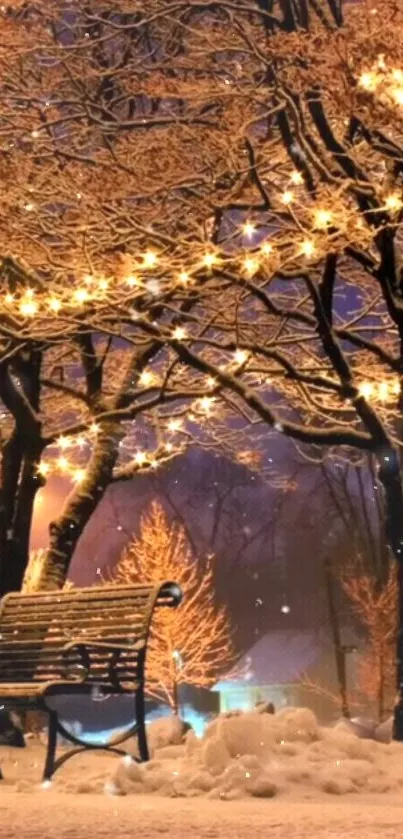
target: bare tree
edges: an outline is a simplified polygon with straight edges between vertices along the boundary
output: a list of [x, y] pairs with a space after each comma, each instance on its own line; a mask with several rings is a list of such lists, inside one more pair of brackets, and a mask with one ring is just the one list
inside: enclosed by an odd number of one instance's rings
[[178, 609], [156, 618], [150, 640], [147, 662], [147, 690], [150, 695], [168, 703], [175, 715], [179, 714], [179, 689], [181, 685], [210, 686], [234, 663], [235, 657], [229, 622], [225, 609], [216, 605], [213, 581], [213, 556], [208, 557], [207, 565], [202, 572], [192, 552], [182, 526], [170, 525], [161, 503], [154, 501], [141, 519], [139, 535], [128, 544], [114, 570], [112, 579], [118, 583], [145, 582], [156, 580], [176, 580], [183, 590], [184, 600]]

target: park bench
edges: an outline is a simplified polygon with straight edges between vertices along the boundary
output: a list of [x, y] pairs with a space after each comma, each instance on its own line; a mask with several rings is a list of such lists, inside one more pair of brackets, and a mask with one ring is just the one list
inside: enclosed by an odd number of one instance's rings
[[[144, 698], [146, 649], [154, 608], [176, 607], [182, 599], [181, 589], [175, 583], [167, 582], [159, 585], [105, 585], [89, 588], [34, 593], [30, 594], [10, 593], [0, 602], [0, 710], [33, 709], [46, 711], [49, 716], [47, 748], [43, 780], [49, 781], [58, 768], [73, 755], [88, 749], [104, 749], [122, 755], [127, 753], [119, 746], [130, 737], [136, 735], [140, 762], [149, 760], [145, 722], [145, 703]], [[134, 723], [113, 742], [97, 744], [85, 742], [66, 728], [59, 719], [58, 714], [46, 701], [51, 697], [70, 694], [103, 697], [113, 695], [132, 694], [134, 699]], [[74, 746], [56, 758], [57, 738], [59, 734]]]

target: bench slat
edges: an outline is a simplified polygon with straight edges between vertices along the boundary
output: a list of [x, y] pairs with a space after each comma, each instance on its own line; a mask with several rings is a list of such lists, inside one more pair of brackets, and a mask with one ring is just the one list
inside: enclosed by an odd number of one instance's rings
[[[0, 697], [6, 689], [9, 696], [13, 683], [18, 696], [26, 690], [27, 697], [44, 690], [47, 683], [66, 684], [66, 672], [71, 674], [69, 688], [80, 690], [84, 687], [83, 683], [74, 683], [74, 670], [83, 664], [81, 654], [74, 647], [64, 654], [64, 647], [70, 642], [87, 644], [91, 667], [85, 681], [88, 686], [100, 684], [104, 691], [114, 693], [127, 689], [142, 680], [143, 647], [123, 651], [115, 661], [111, 650], [91, 649], [91, 643], [122, 645], [146, 643], [153, 606], [175, 606], [180, 602], [181, 592], [176, 584], [166, 583], [161, 585], [121, 586], [110, 585], [80, 589], [25, 594], [13, 593], [5, 596], [0, 604]], [[121, 685], [111, 681], [115, 676]], [[113, 673], [109, 672], [113, 661]]]

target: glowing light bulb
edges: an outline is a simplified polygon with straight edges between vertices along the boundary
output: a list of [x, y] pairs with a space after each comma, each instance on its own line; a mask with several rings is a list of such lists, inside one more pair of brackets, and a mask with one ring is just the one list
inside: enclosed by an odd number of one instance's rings
[[301, 245], [301, 253], [308, 258], [312, 256], [315, 252], [315, 248], [314, 243], [310, 240], [305, 240]]
[[24, 208], [27, 212], [31, 212], [35, 209], [35, 205], [31, 202], [27, 202], [24, 206]]
[[242, 231], [245, 236], [250, 237], [256, 232], [256, 228], [254, 224], [251, 222], [247, 222], [242, 226]]
[[171, 442], [167, 442], [165, 445], [165, 449], [167, 452], [171, 452], [173, 449], [173, 444]]
[[379, 398], [382, 401], [386, 401], [388, 397], [389, 393], [389, 387], [387, 382], [384, 381], [379, 384], [378, 388], [378, 392]]
[[203, 259], [203, 263], [205, 267], [210, 268], [214, 266], [217, 262], [217, 255], [211, 252], [209, 252], [204, 255]]
[[396, 68], [392, 70], [392, 76], [395, 82], [403, 83], [403, 71], [400, 69]]
[[376, 89], [378, 82], [378, 78], [374, 72], [365, 72], [360, 75], [359, 80], [359, 86], [367, 90], [372, 90]]
[[400, 382], [399, 380], [395, 380], [392, 385], [391, 388], [392, 393], [395, 395], [399, 395], [401, 391], [401, 387]]
[[100, 290], [104, 291], [108, 289], [109, 285], [109, 281], [105, 278], [101, 278], [98, 283], [98, 286]]
[[58, 458], [57, 463], [58, 467], [63, 471], [67, 470], [69, 466], [69, 462], [67, 458], [63, 456], [62, 456]]
[[273, 253], [273, 249], [272, 245], [268, 242], [265, 242], [262, 246], [261, 251], [263, 255], [267, 256]]
[[147, 458], [147, 457], [144, 451], [138, 450], [135, 454], [134, 459], [137, 464], [141, 466], [142, 465], [146, 462]]
[[6, 304], [10, 305], [14, 303], [14, 297], [11, 293], [7, 293], [9, 294], [6, 294], [5, 299]]
[[295, 184], [295, 185], [299, 185], [303, 183], [303, 177], [301, 173], [297, 170], [296, 170], [291, 174], [290, 178], [291, 182]]
[[153, 373], [150, 371], [144, 370], [139, 377], [139, 380], [140, 384], [146, 387], [150, 386], [155, 381], [155, 377]]
[[50, 467], [49, 463], [45, 462], [44, 462], [39, 465], [37, 470], [41, 475], [45, 476], [49, 473], [50, 469]]
[[186, 286], [189, 282], [190, 281], [190, 277], [188, 273], [184, 271], [183, 271], [179, 273], [178, 280], [181, 284]]
[[26, 298], [21, 301], [20, 306], [20, 312], [23, 316], [28, 317], [32, 317], [37, 313], [38, 309], [38, 305], [36, 301], [31, 298]]
[[385, 208], [391, 212], [397, 212], [402, 209], [403, 203], [401, 197], [396, 193], [392, 193], [387, 197], [385, 201]]
[[49, 307], [52, 311], [56, 313], [60, 311], [62, 305], [60, 301], [56, 298], [51, 298], [49, 301]]
[[234, 353], [234, 360], [236, 364], [240, 365], [244, 364], [247, 360], [248, 358], [248, 354], [245, 350], [239, 349]]
[[174, 339], [179, 341], [184, 340], [187, 336], [186, 330], [183, 327], [177, 326], [173, 332], [173, 337]]
[[180, 419], [176, 418], [171, 418], [168, 423], [168, 427], [169, 431], [174, 432], [178, 431], [181, 427], [182, 423]]
[[89, 428], [90, 432], [96, 434], [99, 432], [100, 428], [100, 427], [97, 423], [93, 422], [90, 426]]
[[84, 469], [79, 469], [81, 468], [74, 470], [73, 475], [72, 474], [73, 479], [76, 483], [80, 483], [84, 480], [86, 475], [86, 470]]
[[243, 267], [246, 273], [250, 276], [252, 276], [258, 271], [259, 267], [259, 262], [255, 258], [249, 257], [243, 261]]
[[393, 92], [393, 97], [395, 101], [399, 106], [403, 106], [403, 87], [396, 88]]
[[362, 383], [361, 383], [358, 389], [361, 396], [362, 396], [367, 399], [371, 398], [372, 395], [373, 397], [374, 391], [374, 387], [372, 383], [368, 382], [364, 382]]
[[328, 210], [320, 209], [315, 212], [315, 226], [321, 229], [325, 228], [331, 223], [332, 219], [332, 213]]
[[281, 608], [281, 612], [284, 614], [289, 614], [290, 612], [290, 606], [287, 604], [283, 604]]
[[282, 198], [282, 202], [286, 205], [287, 205], [291, 204], [294, 199], [294, 194], [291, 190], [287, 190], [283, 193]]
[[217, 381], [214, 377], [210, 376], [208, 376], [206, 382], [208, 387], [212, 389], [216, 387], [217, 385]]
[[58, 447], [63, 450], [67, 449], [71, 446], [71, 442], [69, 438], [61, 436], [58, 440], [57, 443]]
[[89, 294], [88, 290], [84, 288], [78, 288], [74, 293], [74, 298], [77, 303], [83, 303], [89, 300], [90, 295]]
[[130, 288], [138, 286], [142, 285], [140, 279], [134, 275], [131, 275], [126, 278], [126, 283]]
[[206, 396], [199, 400], [199, 405], [202, 411], [203, 411], [208, 414], [211, 410], [214, 404], [214, 397], [208, 397]]
[[148, 250], [143, 256], [143, 264], [145, 268], [151, 268], [155, 266], [157, 264], [158, 260], [157, 254], [153, 251], [152, 250]]

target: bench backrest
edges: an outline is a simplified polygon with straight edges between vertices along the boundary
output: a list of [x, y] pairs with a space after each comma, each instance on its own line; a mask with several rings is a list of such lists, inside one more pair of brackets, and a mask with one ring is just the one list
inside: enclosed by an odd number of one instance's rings
[[[139, 665], [148, 635], [154, 607], [170, 606], [174, 607], [178, 605], [182, 597], [180, 588], [174, 583], [159, 584], [131, 586], [111, 585], [27, 594], [11, 593], [5, 596], [0, 605], [0, 692], [2, 683], [44, 682], [65, 681], [66, 657], [63, 651], [67, 644], [74, 642], [90, 645], [94, 642], [135, 647], [118, 658], [115, 671], [121, 683], [129, 683], [139, 678]], [[101, 683], [113, 692], [117, 687], [110, 675], [111, 653], [97, 649], [91, 653], [91, 668], [88, 680], [94, 684]], [[79, 672], [83, 662], [78, 649], [72, 649], [68, 655], [68, 668]]]

